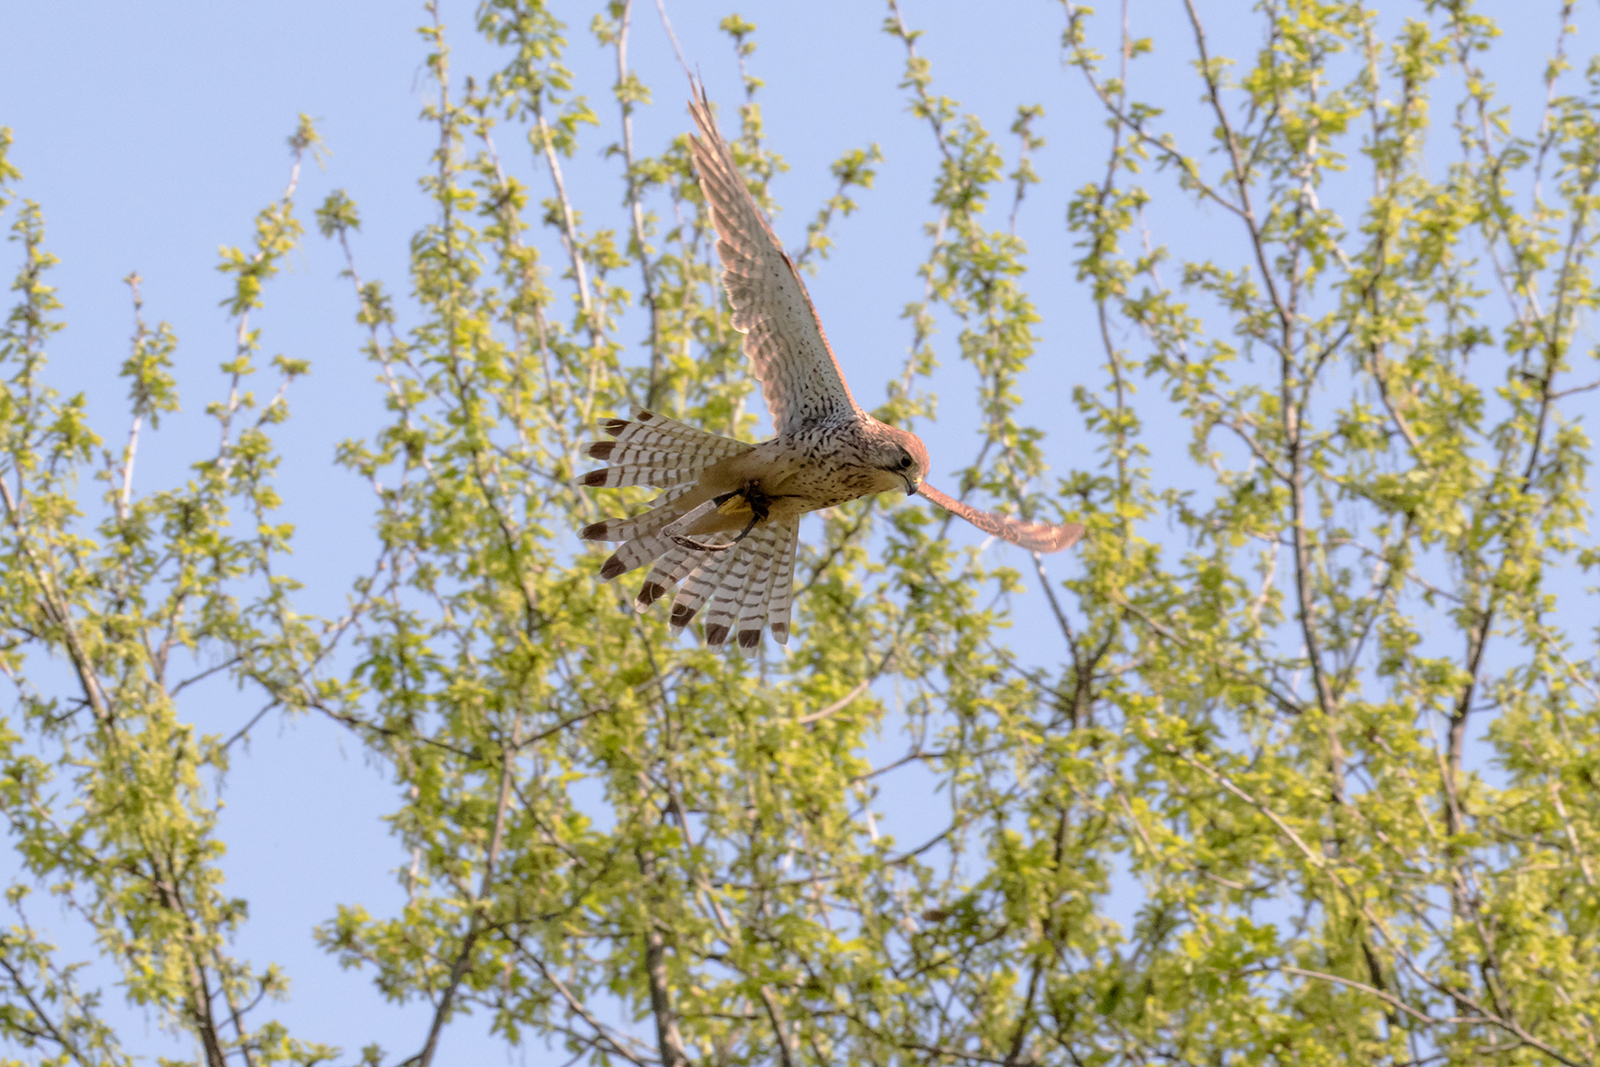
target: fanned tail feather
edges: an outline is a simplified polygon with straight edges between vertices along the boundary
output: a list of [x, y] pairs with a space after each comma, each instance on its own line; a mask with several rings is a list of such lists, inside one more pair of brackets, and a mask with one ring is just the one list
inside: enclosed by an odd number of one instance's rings
[[772, 574], [771, 587], [768, 597], [767, 621], [775, 640], [782, 644], [787, 644], [790, 628], [793, 591], [793, 570], [797, 547], [798, 526], [792, 523], [787, 526], [786, 535], [779, 544]]
[[694, 488], [693, 482], [671, 488], [650, 502], [646, 511], [636, 516], [625, 519], [605, 519], [587, 526], [580, 532], [580, 537], [585, 540], [618, 542], [627, 541], [644, 534], [660, 530], [682, 516], [682, 509], [674, 505]]
[[753, 655], [769, 622], [778, 641], [787, 642], [797, 524], [764, 525], [725, 551], [696, 550], [695, 543], [676, 536], [717, 504], [693, 496], [701, 473], [717, 461], [749, 451], [750, 444], [704, 432], [640, 408], [630, 420], [606, 419], [598, 427], [611, 438], [583, 445], [585, 455], [611, 462], [611, 466], [580, 476], [575, 482], [590, 487], [656, 486], [665, 489], [642, 513], [629, 518], [609, 518], [586, 526], [580, 534], [584, 540], [622, 542], [601, 568], [599, 578], [608, 582], [627, 572], [651, 565], [633, 606], [641, 613], [676, 589], [669, 621], [675, 633], [684, 629], [705, 608], [705, 636], [708, 646], [721, 647], [732, 637], [742, 653]]
[[708, 605], [705, 624], [706, 643], [714, 647], [722, 645], [728, 639], [741, 612], [747, 591], [760, 579], [764, 587], [770, 572], [765, 568], [770, 565], [771, 545], [777, 530], [772, 526], [755, 531], [731, 552], [736, 557], [723, 573]]
[[[707, 501], [682, 513], [675, 503], [659, 510], [672, 516], [661, 519], [654, 527], [640, 532], [623, 544], [603, 565], [600, 572], [601, 581], [606, 581], [651, 562], [673, 547], [681, 547], [676, 536], [682, 528], [716, 506], [713, 502]], [[584, 531], [587, 535], [592, 526]]]
[[712, 555], [706, 559], [688, 576], [673, 602], [669, 622], [675, 633], [687, 626], [719, 585], [723, 576], [743, 553], [735, 551]]
[[766, 535], [752, 550], [755, 560], [739, 606], [737, 625], [737, 645], [742, 654], [752, 655], [760, 643], [762, 633], [767, 621], [767, 612], [771, 597], [776, 557], [783, 543], [787, 541], [789, 526], [785, 526], [762, 531]]
[[575, 484], [599, 488], [646, 485], [666, 488], [643, 513], [629, 518], [609, 518], [586, 526], [579, 535], [585, 540], [622, 542], [621, 546], [602, 566], [599, 577], [603, 582], [650, 563], [677, 547], [664, 531], [704, 510], [685, 499], [692, 493], [701, 472], [719, 460], [746, 452], [752, 445], [705, 432], [644, 409], [635, 409], [630, 420], [606, 419], [598, 427], [613, 439], [587, 443], [582, 449], [587, 456], [611, 461], [611, 466], [579, 476]]
[[653, 561], [674, 544], [670, 537], [656, 532], [632, 539], [622, 545], [602, 566], [598, 576], [602, 582], [608, 582], [621, 575]]
[[635, 611], [643, 612], [664, 596], [703, 561], [708, 554], [676, 544], [658, 559], [647, 576], [635, 601]]

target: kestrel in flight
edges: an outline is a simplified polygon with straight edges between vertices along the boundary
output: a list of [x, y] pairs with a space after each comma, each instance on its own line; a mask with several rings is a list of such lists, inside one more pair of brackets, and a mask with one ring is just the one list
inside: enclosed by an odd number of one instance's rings
[[586, 487], [654, 486], [665, 490], [642, 515], [593, 523], [580, 533], [584, 540], [623, 542], [599, 571], [603, 582], [653, 562], [634, 604], [641, 612], [682, 582], [671, 607], [670, 626], [678, 632], [705, 607], [705, 643], [720, 647], [734, 634], [740, 651], [754, 653], [766, 627], [780, 644], [788, 641], [798, 522], [803, 514], [892, 489], [920, 495], [992, 535], [1036, 552], [1058, 552], [1080, 539], [1082, 525], [1030, 523], [967, 506], [922, 481], [929, 470], [928, 452], [916, 434], [878, 422], [855, 402], [799, 274], [749, 191], [716, 127], [703, 89], [688, 105], [701, 136], [691, 138], [693, 160], [718, 238], [717, 247], [735, 329], [745, 334], [744, 348], [772, 416], [776, 437], [758, 445], [705, 432], [647, 410], [634, 410], [631, 419], [606, 419], [600, 427], [612, 438], [584, 445], [584, 454], [612, 465], [577, 478]]

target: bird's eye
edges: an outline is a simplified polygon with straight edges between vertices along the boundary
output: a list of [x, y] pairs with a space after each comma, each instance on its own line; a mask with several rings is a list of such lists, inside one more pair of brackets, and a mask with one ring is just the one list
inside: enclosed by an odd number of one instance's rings
[[913, 463], [912, 457], [908, 454], [903, 454], [898, 464], [898, 469], [903, 470], [909, 469]]

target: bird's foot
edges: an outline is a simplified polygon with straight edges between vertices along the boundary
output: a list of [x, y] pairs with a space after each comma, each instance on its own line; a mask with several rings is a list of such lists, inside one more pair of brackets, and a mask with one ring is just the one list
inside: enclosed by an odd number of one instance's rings
[[671, 535], [671, 540], [680, 547], [693, 551], [719, 553], [730, 549], [748, 537], [756, 525], [768, 517], [770, 505], [770, 499], [758, 489], [756, 482], [751, 482], [743, 488], [714, 498], [713, 504], [719, 509], [735, 498], [741, 498], [751, 509], [751, 519], [733, 540], [725, 544], [709, 544], [681, 535]]
[[732, 548], [746, 538], [751, 532], [759, 520], [759, 516], [754, 516], [737, 537], [725, 544], [709, 544], [679, 535], [672, 535], [671, 540], [679, 546], [693, 551], [710, 552], [722, 552]]
[[726, 544], [710, 544], [698, 541], [692, 538], [680, 535], [671, 535], [670, 538], [672, 542], [680, 547], [697, 552], [718, 553], [728, 550], [738, 543], [737, 540]]

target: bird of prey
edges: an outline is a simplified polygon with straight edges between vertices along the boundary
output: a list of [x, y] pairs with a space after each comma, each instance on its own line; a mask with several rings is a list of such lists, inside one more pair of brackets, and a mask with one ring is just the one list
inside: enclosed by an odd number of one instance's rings
[[918, 436], [875, 420], [853, 398], [799, 274], [746, 185], [717, 129], [703, 87], [688, 105], [700, 136], [691, 135], [693, 161], [714, 227], [734, 328], [745, 335], [743, 346], [771, 414], [776, 437], [758, 445], [710, 433], [644, 409], [601, 423], [609, 438], [584, 445], [584, 454], [612, 465], [578, 477], [577, 484], [590, 487], [653, 486], [665, 490], [641, 515], [592, 523], [580, 533], [584, 540], [622, 542], [598, 573], [602, 582], [651, 564], [634, 606], [641, 612], [681, 583], [669, 615], [675, 633], [705, 608], [705, 642], [720, 647], [733, 635], [741, 651], [754, 654], [767, 628], [780, 644], [788, 641], [798, 522], [803, 514], [892, 489], [921, 495], [986, 532], [1035, 552], [1056, 552], [1073, 544], [1084, 533], [1082, 525], [1030, 523], [968, 506], [925, 483], [930, 457]]

